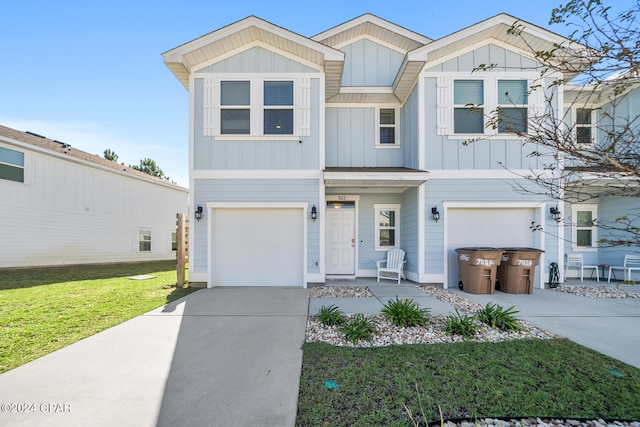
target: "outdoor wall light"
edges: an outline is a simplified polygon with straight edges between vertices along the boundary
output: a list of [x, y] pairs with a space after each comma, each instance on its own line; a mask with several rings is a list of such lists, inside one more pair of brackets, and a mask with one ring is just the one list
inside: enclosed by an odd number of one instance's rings
[[315, 205], [313, 205], [311, 209], [311, 220], [315, 222], [317, 218], [317, 209]]
[[203, 209], [201, 205], [198, 205], [194, 214], [196, 220], [199, 221], [202, 219]]
[[437, 223], [440, 218], [440, 214], [436, 206], [435, 206], [431, 209], [433, 220]]
[[552, 217], [557, 223], [561, 222], [562, 218], [562, 215], [557, 206], [555, 207], [550, 207], [550, 213]]

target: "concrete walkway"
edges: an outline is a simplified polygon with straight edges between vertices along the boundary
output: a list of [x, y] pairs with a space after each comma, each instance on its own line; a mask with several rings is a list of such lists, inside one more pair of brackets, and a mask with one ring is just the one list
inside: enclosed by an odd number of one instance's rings
[[200, 290], [184, 298], [0, 375], [0, 404], [17, 404], [13, 407], [1, 406], [0, 425], [27, 426], [293, 426], [295, 422], [302, 353], [308, 308], [308, 290], [287, 288], [216, 288]]

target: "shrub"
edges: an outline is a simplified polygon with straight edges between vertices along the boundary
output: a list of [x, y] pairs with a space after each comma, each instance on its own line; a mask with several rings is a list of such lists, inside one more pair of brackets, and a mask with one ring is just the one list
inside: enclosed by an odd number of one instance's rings
[[478, 329], [478, 326], [474, 322], [474, 316], [462, 315], [455, 308], [455, 314], [451, 314], [445, 318], [445, 326], [444, 330], [447, 335], [461, 335], [468, 339], [474, 336]]
[[397, 326], [424, 326], [426, 316], [428, 316], [429, 308], [421, 308], [411, 299], [400, 299], [396, 296], [396, 300], [389, 300], [384, 306], [381, 311], [391, 322]]
[[320, 309], [317, 316], [322, 324], [326, 326], [338, 326], [343, 324], [346, 320], [346, 316], [340, 311], [338, 307], [334, 305], [330, 305], [329, 307], [323, 306]]
[[505, 310], [504, 308], [496, 304], [487, 303], [485, 307], [479, 310], [476, 314], [477, 319], [493, 328], [510, 331], [517, 331], [522, 329], [522, 326], [514, 316], [518, 311], [512, 306]]
[[362, 314], [356, 314], [353, 318], [347, 319], [342, 325], [340, 330], [345, 334], [345, 338], [355, 344], [360, 340], [369, 341], [373, 338], [373, 334], [377, 331], [375, 322]]

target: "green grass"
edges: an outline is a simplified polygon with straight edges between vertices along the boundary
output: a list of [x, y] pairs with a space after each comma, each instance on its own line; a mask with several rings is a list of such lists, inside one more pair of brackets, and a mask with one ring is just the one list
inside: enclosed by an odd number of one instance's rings
[[[153, 309], [193, 292], [194, 288], [176, 288], [175, 261], [127, 264], [92, 265], [0, 270], [0, 373], [4, 372]], [[149, 280], [130, 280], [129, 276], [149, 274], [157, 277]]]
[[[468, 342], [451, 344], [411, 345], [370, 348], [341, 348], [322, 343], [306, 343], [303, 347], [303, 365], [298, 406], [297, 426], [409, 426], [411, 422], [402, 404], [406, 404], [420, 424], [439, 419], [438, 407], [442, 408], [444, 418], [500, 416], [541, 416], [640, 419], [640, 370], [564, 339], [543, 340], [530, 339], [491, 343]], [[328, 389], [323, 385], [327, 379], [337, 382], [338, 388]], [[609, 371], [621, 372], [623, 376], [617, 376]]]

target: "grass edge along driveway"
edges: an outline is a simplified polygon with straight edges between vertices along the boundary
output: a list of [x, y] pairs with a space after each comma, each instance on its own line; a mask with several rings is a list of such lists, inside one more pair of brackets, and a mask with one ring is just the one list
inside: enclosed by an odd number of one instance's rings
[[[193, 292], [195, 288], [176, 288], [175, 260], [137, 263], [65, 266], [40, 268], [0, 269], [0, 374], [161, 306]], [[129, 276], [152, 275], [156, 278], [142, 280], [130, 280]]]

